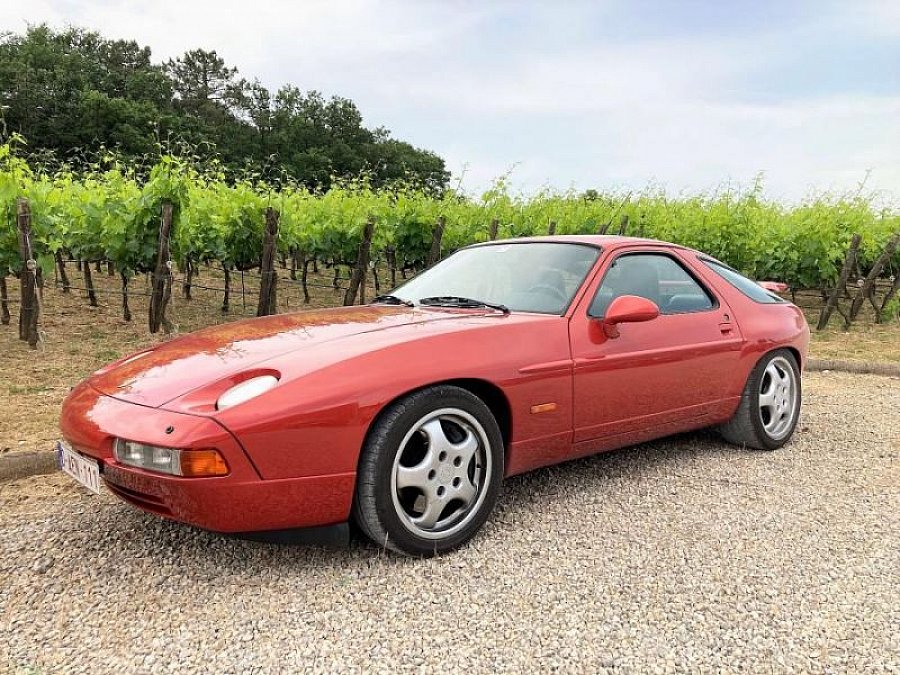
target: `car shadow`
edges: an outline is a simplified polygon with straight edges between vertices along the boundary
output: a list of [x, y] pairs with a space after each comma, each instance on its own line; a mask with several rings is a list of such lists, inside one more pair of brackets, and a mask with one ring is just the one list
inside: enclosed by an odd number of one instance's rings
[[608, 481], [623, 477], [638, 479], [674, 473], [676, 466], [695, 461], [709, 462], [716, 457], [733, 457], [737, 454], [759, 454], [755, 451], [736, 447], [724, 442], [718, 434], [710, 430], [701, 430], [674, 435], [660, 439], [601, 453], [551, 466], [508, 478], [505, 483], [505, 506], [514, 510], [531, 508], [535, 503], [544, 503], [554, 487], [567, 496], [580, 492], [592, 492]]
[[[369, 541], [351, 527], [349, 540], [322, 545], [288, 537], [276, 542], [262, 542], [210, 532], [150, 515], [117, 501], [108, 503], [109, 515], [99, 526], [107, 527], [107, 534], [113, 541], [129, 541], [128, 548], [152, 560], [192, 559], [194, 573], [201, 575], [208, 564], [212, 577], [221, 577], [223, 571], [244, 575], [264, 574], [288, 566], [295, 571], [323, 566], [357, 570], [362, 566], [382, 565], [403, 566], [418, 564], [416, 559], [396, 555]], [[537, 509], [547, 508], [549, 502], [585, 495], [593, 498], [613, 481], [653, 479], [677, 474], [676, 469], [698, 462], [703, 466], [712, 465], [717, 458], [758, 455], [757, 451], [739, 448], [724, 443], [714, 432], [705, 430], [673, 436], [540, 469], [507, 479], [494, 515], [489, 524], [495, 536], [506, 536], [505, 530], [515, 530], [517, 517]], [[81, 517], [90, 518], [89, 511]], [[478, 537], [472, 545], [478, 546]]]

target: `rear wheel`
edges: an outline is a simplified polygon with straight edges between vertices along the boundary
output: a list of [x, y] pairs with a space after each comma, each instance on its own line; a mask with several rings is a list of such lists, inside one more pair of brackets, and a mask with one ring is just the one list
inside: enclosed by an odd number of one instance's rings
[[782, 447], [792, 436], [798, 421], [802, 395], [799, 368], [793, 354], [786, 350], [776, 350], [765, 355], [756, 365], [750, 375], [744, 389], [739, 407], [732, 419], [720, 427], [720, 433], [729, 442], [759, 449], [772, 450]]
[[414, 393], [389, 407], [375, 424], [368, 437], [360, 461], [354, 505], [355, 520], [362, 530], [376, 543], [407, 554], [433, 555], [456, 548], [470, 539], [486, 521], [498, 497], [504, 464], [503, 442], [496, 420], [481, 399], [460, 387], [441, 385]]

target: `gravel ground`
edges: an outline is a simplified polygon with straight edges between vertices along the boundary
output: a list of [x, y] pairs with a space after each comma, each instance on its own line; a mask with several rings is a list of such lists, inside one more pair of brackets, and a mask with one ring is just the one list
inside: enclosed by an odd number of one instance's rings
[[404, 559], [359, 542], [346, 549], [267, 545], [231, 540], [145, 516], [107, 497], [95, 498], [58, 475], [0, 485], [0, 666], [12, 672], [121, 673], [141, 672], [290, 673], [301, 671], [424, 672], [438, 669], [476, 673], [540, 671], [641, 673], [668, 672], [900, 672], [900, 379], [827, 373], [806, 376], [806, 407], [794, 442], [776, 453], [746, 451], [724, 445], [710, 434], [692, 434], [541, 471], [508, 482], [497, 512], [480, 537], [460, 552], [435, 560]]

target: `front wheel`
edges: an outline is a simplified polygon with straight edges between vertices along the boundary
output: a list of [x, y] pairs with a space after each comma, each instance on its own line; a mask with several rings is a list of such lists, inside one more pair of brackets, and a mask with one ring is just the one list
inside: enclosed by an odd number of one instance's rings
[[765, 355], [755, 366], [746, 383], [738, 409], [733, 418], [719, 428], [721, 434], [728, 441], [735, 444], [766, 450], [774, 450], [783, 446], [793, 435], [799, 417], [802, 395], [799, 368], [794, 355], [789, 350], [776, 350]]
[[442, 385], [419, 391], [391, 405], [375, 423], [366, 441], [360, 461], [354, 505], [355, 520], [362, 530], [376, 543], [406, 554], [430, 556], [456, 548], [470, 539], [486, 521], [498, 497], [504, 464], [503, 440], [496, 421], [486, 404], [471, 392], [455, 386]]

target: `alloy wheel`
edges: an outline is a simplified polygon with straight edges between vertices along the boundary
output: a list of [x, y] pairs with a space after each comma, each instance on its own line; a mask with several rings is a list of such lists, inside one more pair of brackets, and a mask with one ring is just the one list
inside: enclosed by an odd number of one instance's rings
[[391, 476], [391, 493], [393, 505], [403, 525], [417, 536], [430, 539], [438, 539], [450, 536], [462, 529], [477, 514], [491, 479], [491, 446], [484, 428], [471, 414], [457, 408], [445, 408], [428, 413], [417, 421], [405, 436], [396, 453]]

